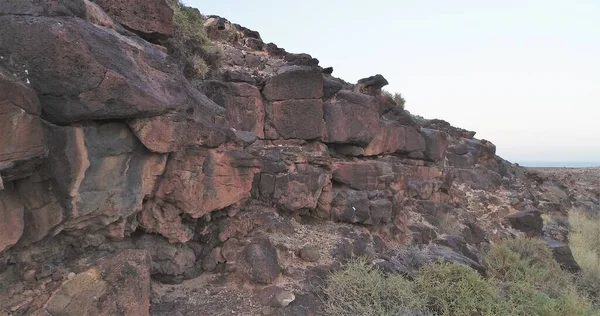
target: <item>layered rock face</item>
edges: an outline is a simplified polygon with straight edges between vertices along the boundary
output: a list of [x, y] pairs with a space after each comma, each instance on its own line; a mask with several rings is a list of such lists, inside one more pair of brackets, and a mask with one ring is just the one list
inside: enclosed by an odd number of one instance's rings
[[[307, 269], [350, 255], [378, 255], [411, 241], [441, 249], [446, 258], [456, 258], [476, 265], [480, 252], [491, 240], [517, 233], [512, 227], [533, 235], [543, 233], [535, 212], [555, 207], [559, 213], [569, 207], [566, 197], [540, 199], [540, 187], [554, 187], [553, 183], [533, 180], [520, 169], [496, 156], [494, 144], [474, 138], [474, 133], [452, 127], [444, 121], [419, 119], [399, 107], [380, 90], [388, 83], [380, 74], [353, 85], [331, 76], [331, 69], [319, 68], [317, 60], [306, 54], [290, 54], [273, 44], [264, 44], [258, 33], [213, 16], [206, 19], [207, 32], [226, 54], [221, 76], [190, 84], [159, 43], [173, 35], [172, 11], [165, 1], [54, 0], [50, 1], [6, 1], [0, 4], [0, 206], [0, 273], [14, 273], [50, 294], [34, 298], [7, 289], [0, 307], [22, 315], [148, 315], [149, 307], [150, 275], [162, 282], [180, 282], [206, 272], [229, 273], [255, 285], [294, 280], [292, 252], [311, 248]], [[90, 254], [112, 254], [97, 264], [83, 260]], [[327, 234], [308, 234], [314, 227], [326, 227]], [[73, 275], [61, 274], [73, 261]], [[0, 281], [7, 288], [22, 281]], [[130, 283], [136, 284], [131, 293], [122, 289]]]

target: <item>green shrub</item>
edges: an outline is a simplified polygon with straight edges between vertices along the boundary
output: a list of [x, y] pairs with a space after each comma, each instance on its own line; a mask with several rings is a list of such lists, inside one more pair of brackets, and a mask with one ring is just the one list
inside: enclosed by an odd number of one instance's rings
[[593, 315], [593, 311], [589, 302], [586, 298], [578, 294], [571, 286], [569, 290], [565, 290], [558, 298], [552, 298], [532, 285], [523, 282], [517, 283], [510, 283], [506, 285], [504, 294], [509, 310], [508, 314], [517, 316], [521, 315], [558, 316], [571, 315], [576, 316]]
[[509, 307], [510, 315], [592, 315], [592, 306], [586, 296], [579, 295], [574, 284], [572, 276], [562, 270], [553, 257], [551, 251], [542, 240], [534, 239], [510, 239], [493, 246], [485, 256], [484, 261], [490, 281], [497, 283], [499, 287], [504, 289], [504, 297]]
[[344, 268], [333, 273], [328, 276], [324, 290], [326, 297], [326, 315], [425, 315], [424, 307], [424, 301], [413, 289], [413, 284], [399, 276], [395, 275], [387, 277], [378, 269], [363, 259], [355, 259], [346, 264]]
[[532, 285], [525, 283], [510, 283], [505, 286], [505, 291], [504, 295], [510, 311], [510, 314], [515, 315], [551, 315], [556, 308], [556, 300], [552, 299], [546, 294], [538, 290]]
[[179, 2], [174, 1], [170, 1], [170, 5], [173, 11], [174, 35], [166, 44], [170, 54], [182, 63], [183, 67], [184, 73], [189, 79], [203, 79], [212, 72], [216, 72], [220, 68], [223, 56], [222, 52], [218, 47], [214, 46], [208, 37], [204, 28], [204, 21], [198, 10], [186, 6]]
[[557, 299], [557, 303], [555, 308], [556, 312], [554, 315], [572, 315], [577, 316], [600, 315], [600, 310], [596, 309], [592, 306], [591, 302], [586, 296], [582, 295], [572, 286], [568, 286], [563, 292], [561, 296]]
[[454, 263], [434, 263], [422, 267], [417, 278], [415, 280], [417, 291], [426, 297], [431, 308], [442, 315], [455, 316], [488, 315], [506, 315], [507, 311], [507, 307], [505, 303], [502, 299], [497, 288], [492, 284], [483, 279], [476, 271], [468, 267]]
[[[326, 315], [459, 315], [555, 316], [572, 315], [577, 316], [600, 315], [599, 310], [594, 308], [586, 296], [580, 295], [566, 272], [556, 268], [554, 263], [540, 262], [541, 258], [553, 260], [537, 240], [508, 240], [493, 246], [485, 260], [491, 277], [485, 279], [473, 269], [459, 264], [439, 262], [423, 265], [412, 282], [397, 275], [387, 276], [365, 259], [358, 259], [351, 261], [341, 269], [328, 276], [324, 287], [326, 311]], [[548, 274], [560, 278], [556, 281], [562, 288], [549, 287]], [[544, 275], [541, 271], [549, 267], [553, 272]], [[532, 259], [521, 258], [520, 253], [530, 255]], [[408, 255], [413, 251], [405, 252], [398, 251], [398, 255]], [[529, 253], [537, 248], [542, 253]], [[562, 276], [554, 275], [561, 272]]]
[[600, 307], [600, 216], [596, 215], [592, 216], [582, 211], [576, 210], [569, 211], [569, 224], [571, 228], [569, 236], [569, 243], [574, 257], [580, 266], [582, 270], [578, 276], [576, 283], [579, 289], [588, 294], [595, 305]]
[[393, 99], [396, 104], [403, 109], [405, 108], [405, 104], [406, 102], [405, 100], [400, 93], [395, 93], [393, 94], [385, 90], [383, 90], [382, 93], [387, 96]]
[[570, 283], [569, 277], [560, 267], [553, 257], [551, 250], [545, 245], [543, 241], [535, 239], [507, 239], [498, 244], [493, 246], [484, 258], [484, 263], [486, 267], [489, 278], [504, 283], [525, 283], [533, 286], [552, 297], [558, 297], [561, 293]]

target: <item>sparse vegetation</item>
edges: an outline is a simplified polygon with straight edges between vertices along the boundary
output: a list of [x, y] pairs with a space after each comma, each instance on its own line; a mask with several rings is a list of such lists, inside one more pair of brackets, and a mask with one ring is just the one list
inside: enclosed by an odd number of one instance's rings
[[551, 252], [542, 241], [534, 239], [516, 239], [504, 241], [493, 246], [486, 256], [484, 262], [488, 272], [485, 278], [471, 268], [454, 263], [439, 262], [425, 265], [421, 268], [412, 282], [397, 275], [386, 275], [364, 259], [358, 259], [350, 262], [343, 268], [333, 273], [327, 278], [324, 290], [328, 315], [499, 315], [600, 315], [599, 310], [594, 308], [587, 296], [581, 294], [573, 281], [574, 276], [560, 269]]
[[340, 316], [345, 315], [426, 315], [423, 309], [424, 301], [413, 288], [413, 283], [397, 275], [387, 277], [377, 268], [369, 263], [366, 259], [358, 258], [350, 262], [342, 269], [330, 275], [327, 281], [327, 286], [324, 290], [325, 295], [329, 298], [326, 303], [326, 311], [328, 315]]
[[405, 104], [406, 102], [405, 100], [400, 93], [393, 93], [393, 94], [385, 90], [383, 90], [383, 94], [393, 99], [396, 104], [403, 109], [405, 108]]
[[553, 297], [558, 297], [562, 292], [570, 283], [570, 278], [566, 273], [562, 271], [559, 265], [554, 259], [550, 250], [541, 240], [535, 239], [526, 239], [508, 239], [499, 244], [494, 246], [488, 253], [485, 258], [485, 264], [490, 278], [502, 283], [522, 283], [534, 286], [536, 288]]
[[218, 71], [222, 62], [223, 54], [221, 50], [212, 44], [205, 31], [203, 18], [198, 10], [187, 6], [177, 1], [169, 1], [170, 5], [173, 10], [174, 37], [166, 43], [171, 55], [182, 63], [184, 73], [187, 78], [192, 79], [201, 79], [205, 78], [212, 73]]
[[463, 226], [457, 218], [453, 214], [447, 213], [442, 213], [434, 218], [433, 222], [430, 224], [437, 227], [439, 232], [443, 234], [453, 235], [456, 236], [460, 236], [463, 230]]
[[576, 283], [579, 289], [589, 295], [594, 305], [600, 309], [600, 215], [592, 215], [579, 210], [573, 210], [569, 212], [569, 224], [571, 228], [569, 236], [569, 243], [574, 257], [582, 269]]
[[485, 280], [474, 270], [468, 267], [454, 263], [435, 263], [423, 267], [420, 271], [419, 275], [415, 281], [417, 290], [425, 296], [428, 300], [428, 307], [442, 315], [468, 316], [473, 315], [498, 315], [505, 314], [506, 307], [497, 288], [493, 285]]

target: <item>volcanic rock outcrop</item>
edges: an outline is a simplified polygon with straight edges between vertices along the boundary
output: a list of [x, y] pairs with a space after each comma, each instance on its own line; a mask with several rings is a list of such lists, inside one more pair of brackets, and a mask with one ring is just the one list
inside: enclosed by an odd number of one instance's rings
[[[161, 44], [173, 35], [172, 10], [165, 1], [80, 0], [24, 1], [7, 0], [0, 3], [0, 272], [0, 315], [149, 315], [166, 315], [170, 310], [159, 294], [162, 283], [178, 283], [205, 273], [220, 273], [257, 287], [263, 293], [279, 293], [264, 285], [275, 284], [296, 291], [295, 301], [285, 310], [298, 314], [316, 309], [309, 274], [350, 256], [363, 255], [385, 258], [385, 253], [413, 240], [445, 259], [476, 265], [488, 242], [523, 231], [529, 235], [543, 234], [538, 212], [564, 212], [571, 204], [565, 188], [545, 179], [537, 179], [497, 156], [492, 142], [474, 138], [475, 133], [452, 127], [444, 121], [421, 119], [403, 110], [380, 90], [388, 83], [380, 74], [351, 84], [334, 77], [310, 55], [289, 53], [273, 44], [263, 42], [259, 33], [214, 16], [206, 17], [207, 34], [224, 53], [224, 66], [216, 77], [190, 83]], [[158, 299], [150, 300], [150, 276], [155, 280]], [[176, 307], [180, 314], [195, 311], [191, 304]]]

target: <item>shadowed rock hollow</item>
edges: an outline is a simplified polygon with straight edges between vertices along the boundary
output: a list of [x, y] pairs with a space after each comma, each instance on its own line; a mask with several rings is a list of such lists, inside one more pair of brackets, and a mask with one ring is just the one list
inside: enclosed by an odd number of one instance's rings
[[291, 54], [271, 43], [264, 43], [258, 33], [216, 16], [205, 17], [206, 32], [224, 54], [223, 67], [210, 79], [189, 81], [182, 73], [179, 62], [163, 46], [174, 34], [173, 11], [165, 1], [83, 0], [21, 1], [0, 1], [0, 254], [0, 315], [203, 315], [276, 313], [280, 315], [319, 315], [319, 281], [325, 272], [352, 256], [369, 256], [393, 267], [391, 252], [408, 243], [415, 243], [441, 258], [480, 267], [481, 254], [495, 239], [522, 234], [551, 237], [550, 245], [562, 244], [567, 235], [545, 231], [539, 214], [561, 214], [575, 204], [598, 210], [598, 197], [588, 194], [575, 195], [558, 179], [523, 169], [495, 156], [496, 146], [442, 120], [427, 120], [408, 113], [381, 92], [387, 81], [379, 74], [351, 84], [332, 76], [332, 68], [320, 68], [318, 60], [307, 54]]

